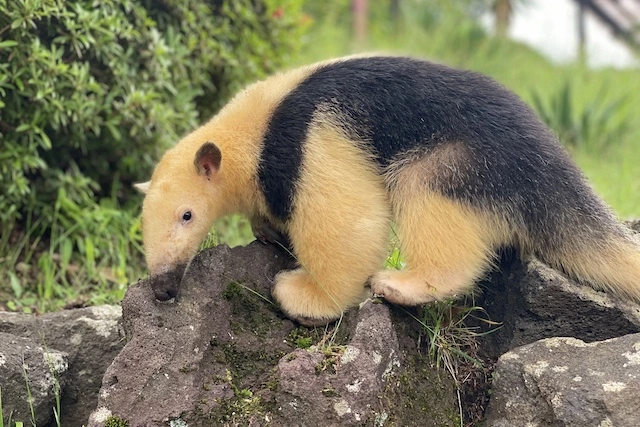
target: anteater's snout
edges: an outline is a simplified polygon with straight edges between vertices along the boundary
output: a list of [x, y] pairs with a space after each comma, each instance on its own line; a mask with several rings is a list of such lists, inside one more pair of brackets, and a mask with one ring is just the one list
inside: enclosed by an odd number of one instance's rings
[[171, 271], [152, 277], [152, 287], [156, 299], [160, 301], [166, 301], [176, 297], [178, 293], [180, 285], [186, 266], [187, 265], [182, 265]]

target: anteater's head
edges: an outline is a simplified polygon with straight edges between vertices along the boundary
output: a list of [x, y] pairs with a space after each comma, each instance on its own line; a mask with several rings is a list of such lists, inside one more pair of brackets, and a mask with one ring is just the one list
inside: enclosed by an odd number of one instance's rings
[[211, 142], [207, 142], [190, 150], [189, 144], [180, 144], [165, 154], [154, 170], [151, 181], [135, 185], [145, 196], [142, 212], [142, 223], [145, 257], [151, 277], [156, 298], [160, 300], [167, 300], [175, 296], [183, 274], [188, 264], [197, 252], [202, 241], [220, 212], [218, 176], [222, 157], [219, 148]]

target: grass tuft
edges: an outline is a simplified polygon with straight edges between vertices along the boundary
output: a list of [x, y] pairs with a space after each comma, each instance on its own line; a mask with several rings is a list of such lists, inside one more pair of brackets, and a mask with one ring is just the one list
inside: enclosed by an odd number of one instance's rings
[[30, 409], [31, 421], [33, 427], [36, 427], [37, 424], [36, 421], [33, 396], [32, 397], [27, 371], [28, 367], [24, 359], [24, 354], [22, 360], [23, 375], [25, 380], [27, 395], [27, 401]]
[[44, 353], [45, 359], [47, 363], [51, 377], [53, 381], [55, 404], [53, 411], [55, 422], [57, 427], [61, 427], [61, 394], [62, 392], [59, 380], [59, 374], [55, 366], [45, 340], [44, 334], [42, 334], [41, 339], [43, 343]]
[[99, 204], [87, 199], [85, 204], [70, 197], [61, 189], [53, 208], [52, 219], [46, 231], [40, 217], [34, 220], [35, 211], [29, 213], [24, 224], [2, 224], [0, 244], [0, 282], [9, 284], [0, 286], [0, 301], [8, 301], [0, 309], [30, 313], [34, 311], [40, 313], [63, 308], [119, 302], [124, 295], [128, 284], [143, 275], [143, 270], [140, 220], [131, 212], [121, 208], [111, 200], [104, 200]]
[[[416, 316], [405, 310], [407, 314], [420, 324], [421, 328], [418, 340], [418, 348], [426, 348], [428, 354], [435, 363], [438, 369], [443, 368], [452, 378], [456, 387], [460, 426], [464, 426], [464, 417], [462, 405], [461, 388], [462, 384], [465, 380], [460, 375], [462, 366], [471, 365], [476, 369], [485, 369], [482, 360], [476, 357], [478, 346], [477, 338], [495, 331], [500, 326], [495, 322], [491, 321], [483, 315], [485, 312], [483, 308], [474, 305], [468, 306], [459, 304], [453, 300], [439, 301], [421, 307], [419, 316]], [[465, 321], [471, 317], [481, 320], [489, 325], [497, 327], [486, 332], [478, 332], [479, 327], [472, 327], [466, 326]]]

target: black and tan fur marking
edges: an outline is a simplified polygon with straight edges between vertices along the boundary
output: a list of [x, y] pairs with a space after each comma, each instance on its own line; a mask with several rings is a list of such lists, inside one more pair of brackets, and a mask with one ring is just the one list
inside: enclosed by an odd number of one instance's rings
[[[215, 218], [231, 212], [245, 213], [264, 229], [286, 234], [302, 268], [278, 275], [273, 293], [287, 314], [307, 324], [327, 322], [365, 297], [364, 284], [369, 281], [374, 292], [400, 304], [418, 304], [471, 291], [475, 281], [491, 267], [497, 247], [514, 245], [585, 282], [640, 301], [640, 247], [593, 191], [551, 133], [518, 97], [485, 76], [413, 59], [394, 57], [353, 57], [317, 64], [277, 75], [248, 87], [207, 124], [186, 137], [159, 162], [150, 182], [142, 186], [148, 191], [142, 212], [146, 255], [152, 275], [166, 274], [189, 262]], [[394, 223], [408, 267], [402, 271], [379, 271], [385, 259], [390, 222]], [[169, 297], [165, 289], [156, 290], [159, 297]]]

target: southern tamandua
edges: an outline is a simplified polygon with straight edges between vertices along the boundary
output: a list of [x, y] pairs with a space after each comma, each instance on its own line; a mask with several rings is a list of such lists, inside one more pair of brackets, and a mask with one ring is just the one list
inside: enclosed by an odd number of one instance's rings
[[[640, 301], [640, 246], [593, 191], [552, 133], [517, 96], [486, 76], [410, 58], [373, 56], [342, 58], [281, 73], [247, 87], [207, 123], [187, 136], [161, 158], [149, 182], [137, 185], [145, 194], [142, 218], [145, 254], [150, 274], [165, 279], [155, 291], [159, 300], [174, 297], [177, 282], [217, 217], [236, 212], [249, 216], [263, 230], [276, 230], [287, 236], [301, 268], [278, 274], [272, 293], [287, 315], [305, 324], [325, 324], [366, 297], [365, 284], [370, 283], [372, 291], [397, 304], [414, 305], [471, 292], [475, 281], [493, 264], [497, 247], [514, 246], [526, 254], [533, 254], [575, 278], [624, 297]], [[389, 226], [393, 221], [407, 267], [399, 271], [381, 270], [388, 248]]]

